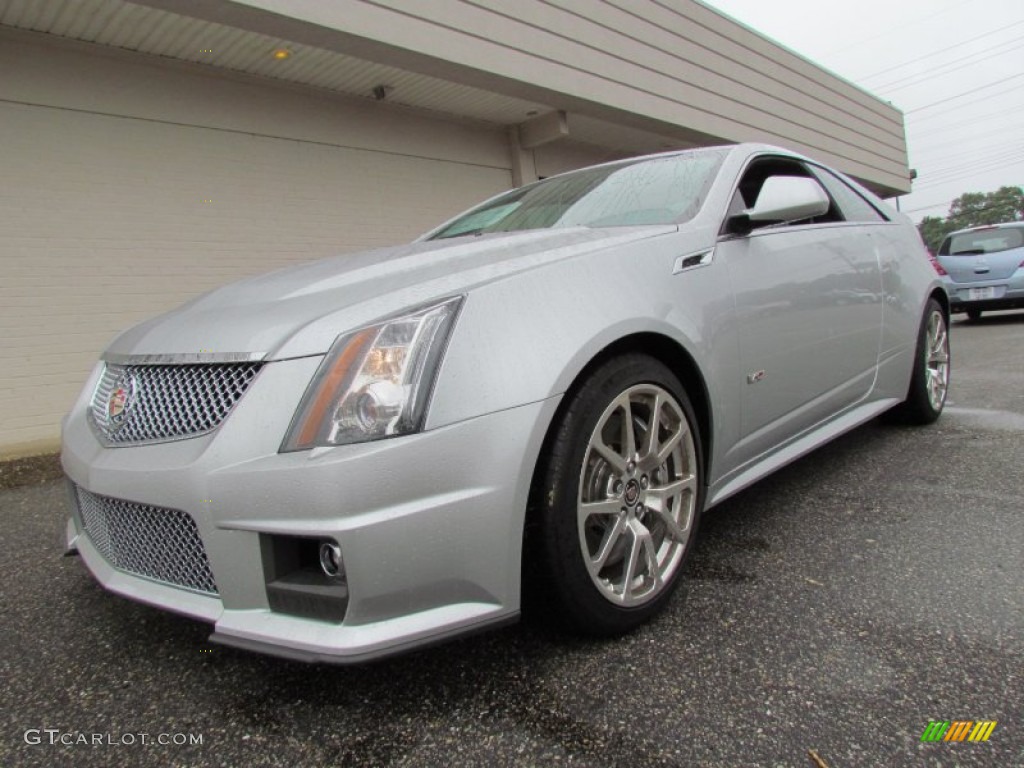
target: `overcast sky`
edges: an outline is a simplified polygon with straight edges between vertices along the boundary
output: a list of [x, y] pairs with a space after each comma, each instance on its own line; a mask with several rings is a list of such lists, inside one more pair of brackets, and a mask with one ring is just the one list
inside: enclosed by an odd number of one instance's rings
[[950, 201], [964, 192], [989, 192], [1003, 185], [1024, 186], [1024, 3], [1019, 0], [862, 0], [844, 3], [820, 0], [703, 0], [710, 5], [894, 105], [904, 112], [910, 165], [919, 173], [912, 193], [900, 199], [901, 208], [916, 221], [927, 215], [946, 216]]

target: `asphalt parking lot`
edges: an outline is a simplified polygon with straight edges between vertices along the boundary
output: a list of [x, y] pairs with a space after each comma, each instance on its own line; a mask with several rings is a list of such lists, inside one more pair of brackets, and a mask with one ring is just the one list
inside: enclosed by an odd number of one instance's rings
[[[937, 425], [922, 430], [870, 423], [735, 497], [707, 516], [682, 586], [665, 615], [627, 638], [598, 642], [563, 638], [529, 622], [409, 656], [358, 668], [309, 666], [208, 645], [208, 626], [126, 601], [101, 591], [76, 559], [60, 557], [65, 510], [62, 484], [54, 482], [0, 491], [3, 567], [0, 766], [91, 766], [651, 766], [1024, 766], [1024, 313], [993, 313], [976, 323], [953, 323], [954, 377], [948, 410]], [[922, 743], [919, 738], [930, 720], [995, 720], [999, 723], [986, 743]], [[156, 744], [159, 736], [171, 741], [201, 737], [202, 744]]]

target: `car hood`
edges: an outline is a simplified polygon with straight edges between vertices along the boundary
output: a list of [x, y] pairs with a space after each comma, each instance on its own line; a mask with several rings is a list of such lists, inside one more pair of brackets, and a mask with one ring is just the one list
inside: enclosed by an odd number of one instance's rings
[[150, 355], [198, 355], [205, 359], [240, 357], [278, 359], [323, 354], [340, 334], [406, 308], [467, 291], [475, 287], [568, 258], [678, 230], [675, 225], [591, 229], [577, 228], [505, 233], [428, 241], [328, 258], [236, 282], [203, 295], [170, 312], [136, 326], [117, 337], [107, 350], [107, 357]]

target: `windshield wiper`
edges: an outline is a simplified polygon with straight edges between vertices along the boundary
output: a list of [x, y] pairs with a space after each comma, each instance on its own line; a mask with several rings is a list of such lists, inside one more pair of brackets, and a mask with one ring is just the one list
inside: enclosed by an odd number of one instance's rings
[[431, 239], [437, 240], [438, 239], [450, 239], [472, 235], [475, 236], [481, 236], [484, 232], [485, 227], [483, 228], [472, 229], [449, 234], [441, 234]]

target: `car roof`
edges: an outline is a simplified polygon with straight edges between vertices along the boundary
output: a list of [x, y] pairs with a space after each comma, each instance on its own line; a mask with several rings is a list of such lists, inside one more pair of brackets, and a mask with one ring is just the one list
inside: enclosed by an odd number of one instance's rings
[[1005, 222], [994, 224], [970, 227], [950, 232], [946, 237], [968, 233], [986, 230], [1005, 228], [1017, 228], [1024, 227], [1024, 221], [1017, 221], [1013, 222]]

